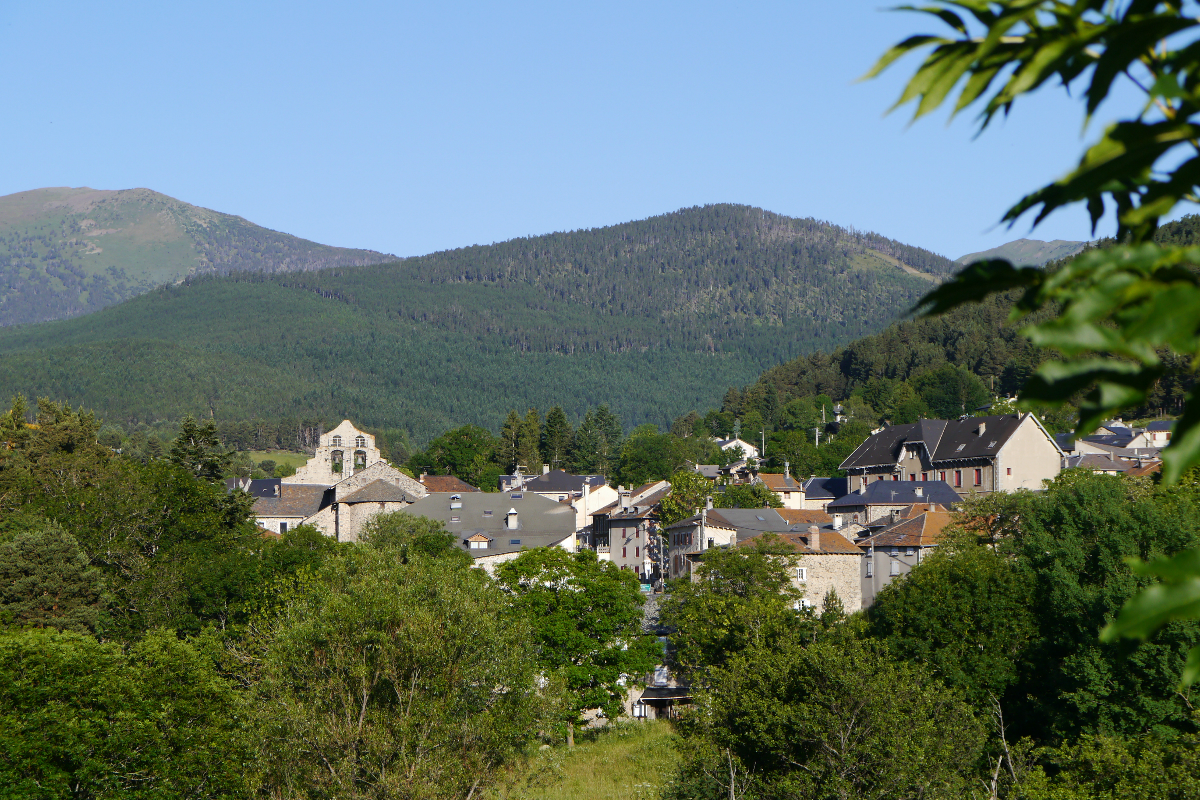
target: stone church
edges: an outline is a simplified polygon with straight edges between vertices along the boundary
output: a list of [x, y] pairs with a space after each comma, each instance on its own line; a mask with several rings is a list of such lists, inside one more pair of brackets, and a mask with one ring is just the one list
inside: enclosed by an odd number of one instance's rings
[[426, 487], [383, 460], [373, 435], [357, 429], [349, 420], [343, 420], [338, 426], [322, 435], [314, 454], [294, 475], [281, 479], [268, 491], [256, 492], [254, 513], [260, 526], [270, 533], [282, 534], [300, 524], [310, 524], [338, 541], [357, 541], [363, 526], [375, 515], [399, 510], [428, 495]]

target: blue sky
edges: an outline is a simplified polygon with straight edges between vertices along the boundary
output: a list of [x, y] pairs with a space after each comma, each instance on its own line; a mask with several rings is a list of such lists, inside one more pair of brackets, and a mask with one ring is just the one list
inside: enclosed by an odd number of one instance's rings
[[145, 187], [316, 241], [409, 255], [545, 232], [607, 225], [704, 203], [735, 202], [870, 230], [953, 257], [1022, 237], [1084, 239], [1090, 232], [1083, 211], [1056, 214], [1031, 234], [1027, 220], [1010, 231], [996, 223], [1010, 203], [1073, 166], [1085, 146], [1081, 105], [1056, 89], [1017, 107], [1013, 117], [975, 140], [971, 114], [947, 126], [945, 114], [910, 125], [904, 111], [884, 117], [911, 65], [868, 83], [854, 82], [894, 41], [934, 27], [914, 15], [888, 12], [869, 0], [718, 3], [498, 3], [304, 2], [98, 3], [17, 0], [0, 12], [0, 65], [7, 76], [0, 151], [0, 195], [44, 186]]

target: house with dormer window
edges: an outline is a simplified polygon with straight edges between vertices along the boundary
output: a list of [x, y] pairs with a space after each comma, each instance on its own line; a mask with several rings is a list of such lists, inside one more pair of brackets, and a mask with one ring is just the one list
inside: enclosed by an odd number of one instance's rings
[[965, 418], [954, 420], [926, 420], [883, 428], [864, 441], [840, 466], [846, 471], [850, 494], [858, 492], [867, 484], [883, 481], [925, 482], [936, 481], [947, 483], [960, 495], [1022, 489], [1042, 490], [1043, 481], [1055, 478], [1061, 469], [1063, 453], [1053, 437], [1032, 413]]

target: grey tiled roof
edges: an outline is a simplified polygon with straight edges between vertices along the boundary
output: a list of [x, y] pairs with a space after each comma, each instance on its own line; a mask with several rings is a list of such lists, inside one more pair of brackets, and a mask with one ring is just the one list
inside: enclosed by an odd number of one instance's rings
[[922, 443], [932, 462], [989, 457], [994, 457], [1021, 423], [1021, 415], [1011, 414], [998, 416], [972, 417], [949, 421], [925, 420], [910, 424], [890, 426], [868, 438], [842, 463], [841, 468], [847, 469], [889, 466], [896, 464], [906, 443]]
[[[575, 533], [575, 512], [571, 507], [540, 496], [531, 490], [515, 492], [491, 493], [464, 493], [456, 501], [445, 493], [432, 494], [404, 508], [402, 512], [441, 521], [455, 537], [460, 547], [476, 557], [492, 556], [532, 548], [554, 545]], [[464, 542], [474, 534], [482, 534], [493, 541], [487, 549], [470, 550]], [[517, 529], [507, 528], [507, 514], [510, 509], [517, 510]]]
[[410, 496], [397, 486], [382, 480], [375, 480], [340, 501], [346, 503], [373, 502], [411, 502], [418, 498]]
[[837, 499], [848, 493], [847, 478], [811, 477], [804, 484], [805, 499]]
[[1162, 420], [1150, 422], [1146, 427], [1146, 430], [1151, 431], [1168, 431], [1173, 430], [1175, 423], [1173, 420]]
[[[950, 485], [943, 481], [874, 481], [867, 484], [865, 493], [851, 493], [827, 505], [830, 512], [843, 508], [852, 508], [873, 505], [907, 505], [925, 503], [937, 503], [948, 506], [961, 502], [961, 498]], [[921, 495], [917, 494], [917, 489], [921, 489]]]
[[285, 484], [280, 487], [281, 497], [256, 498], [252, 512], [258, 517], [309, 517], [333, 501], [334, 489], [323, 485]]

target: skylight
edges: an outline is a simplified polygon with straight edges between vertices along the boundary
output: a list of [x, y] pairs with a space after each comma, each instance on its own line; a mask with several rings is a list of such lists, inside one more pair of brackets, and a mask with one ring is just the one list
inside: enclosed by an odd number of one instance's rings
[[521, 540], [519, 539], [510, 539], [509, 541], [509, 545], [519, 545], [521, 544]]
[[956, 452], [959, 452], [965, 449], [965, 443], [960, 445], [956, 448]]
[[511, 499], [521, 499], [523, 498], [523, 494], [521, 493], [514, 493], [510, 495]]
[[493, 516], [493, 510], [484, 510], [483, 514], [485, 517], [489, 517]]
[[994, 440], [989, 443], [988, 448], [989, 449], [993, 448], [997, 445], [997, 441]]

